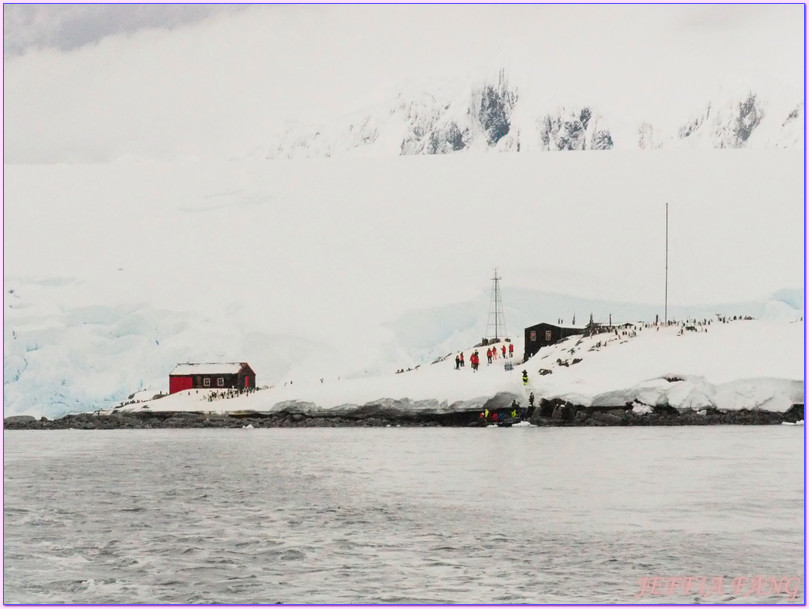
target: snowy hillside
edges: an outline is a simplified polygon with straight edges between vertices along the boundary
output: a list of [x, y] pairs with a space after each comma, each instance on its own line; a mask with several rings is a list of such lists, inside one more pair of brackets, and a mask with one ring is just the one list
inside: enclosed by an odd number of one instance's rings
[[[787, 148], [802, 149], [804, 134], [804, 109], [802, 101], [791, 107], [780, 105], [773, 101], [765, 102], [759, 96], [751, 92], [739, 99], [727, 101], [720, 105], [708, 103], [703, 111], [678, 128], [676, 146], [687, 148]], [[668, 143], [657, 143], [657, 147], [666, 146]], [[655, 140], [660, 142], [661, 138], [657, 136]]]
[[[127, 411], [202, 411], [206, 412], [291, 410], [305, 413], [373, 404], [384, 404], [402, 409], [444, 411], [477, 409], [498, 393], [513, 393], [524, 406], [531, 391], [538, 398], [559, 398], [582, 406], [622, 406], [633, 402], [638, 409], [667, 404], [679, 409], [763, 409], [782, 413], [796, 403], [803, 403], [803, 322], [721, 321], [713, 320], [711, 324], [689, 323], [685, 331], [682, 325], [660, 326], [639, 324], [587, 337], [577, 335], [542, 350], [523, 364], [517, 356], [511, 359], [498, 357], [488, 365], [484, 347], [476, 349], [483, 355], [479, 371], [472, 371], [469, 361], [474, 348], [463, 349], [467, 366], [456, 370], [453, 351], [443, 359], [405, 371], [352, 380], [311, 381], [272, 387], [246, 396], [210, 399], [218, 393], [208, 390], [189, 390], [156, 400], [139, 401], [116, 409]], [[529, 384], [523, 385], [522, 370], [528, 371]], [[516, 353], [523, 351], [521, 341], [515, 341]], [[510, 371], [505, 366], [506, 362], [513, 364]]]
[[[153, 393], [168, 392], [168, 374], [177, 363], [187, 361], [227, 361], [235, 357], [249, 362], [257, 370], [259, 385], [279, 387], [290, 381], [305, 387], [324, 379], [323, 392], [348, 403], [391, 397], [450, 400], [457, 387], [447, 384], [448, 395], [436, 387], [447, 380], [435, 376], [436, 384], [412, 387], [407, 381], [412, 375], [392, 376], [393, 370], [423, 367], [441, 357], [479, 341], [485, 332], [489, 293], [482, 289], [475, 301], [412, 311], [381, 327], [364, 329], [364, 335], [348, 340], [334, 336], [318, 341], [301, 334], [279, 333], [265, 320], [251, 319], [231, 308], [218, 312], [166, 310], [136, 299], [127, 304], [87, 305], [83, 295], [101, 292], [97, 283], [52, 280], [37, 282], [10, 281], [4, 339], [5, 414], [32, 414], [51, 417], [108, 407], [147, 387]], [[590, 311], [605, 322], [610, 314], [615, 322], [654, 318], [655, 307], [599, 301], [528, 290], [504, 290], [507, 326], [517, 346], [516, 358], [522, 359], [522, 329], [539, 321], [556, 319], [560, 313], [586, 321]], [[772, 321], [792, 321], [802, 313], [802, 294], [783, 294], [765, 302], [728, 305], [720, 310], [753, 314]], [[711, 317], [716, 307], [672, 307], [672, 315]], [[485, 383], [478, 388], [482, 395], [498, 388]], [[463, 392], [461, 399], [481, 397]], [[348, 393], [335, 392], [335, 388], [345, 388]], [[406, 391], [389, 395], [385, 391]]]
[[[433, 308], [411, 311], [385, 325], [394, 333], [402, 350], [415, 362], [429, 362], [458, 347], [479, 342], [484, 332], [486, 320], [483, 316], [487, 309], [490, 295], [482, 291], [476, 300]], [[585, 324], [592, 313], [596, 321], [608, 323], [611, 318], [616, 324], [641, 320], [653, 321], [660, 310], [659, 306], [625, 302], [606, 301], [527, 289], [507, 288], [503, 290], [505, 321], [510, 336], [522, 339], [523, 329], [543, 321], [553, 321], [561, 317], [568, 324]], [[804, 307], [802, 291], [784, 290], [760, 301], [718, 303], [708, 306], [670, 306], [669, 311], [670, 319], [713, 318], [717, 311], [748, 315], [761, 320], [790, 322], [801, 316]]]
[[496, 78], [478, 80], [451, 92], [444, 91], [398, 93], [393, 101], [355, 112], [340, 122], [317, 125], [288, 124], [275, 134], [267, 153], [269, 159], [392, 155], [445, 154], [467, 151], [537, 151], [671, 149], [778, 148], [803, 149], [803, 104], [799, 97], [765, 96], [754, 91], [739, 93], [722, 92], [723, 97], [705, 102], [701, 110], [691, 113], [685, 108], [677, 108], [663, 127], [640, 116], [610, 115], [599, 109], [597, 101], [585, 105], [566, 103], [563, 90], [556, 92], [556, 101], [529, 93], [509, 81], [506, 71], [501, 69]]
[[209, 163], [136, 163], [5, 166], [4, 303], [4, 414], [59, 415], [111, 406], [139, 389], [167, 390], [167, 373], [180, 361], [250, 361], [261, 385], [367, 377], [428, 363], [445, 354], [477, 343], [485, 332], [492, 269], [501, 269], [507, 329], [518, 340], [525, 326], [561, 317], [581, 323], [592, 313], [601, 321], [651, 321], [662, 312], [663, 200], [671, 200], [670, 312], [676, 317], [744, 314], [763, 319], [795, 319], [803, 308], [802, 154], [789, 151], [703, 152], [650, 154], [640, 152], [578, 157], [548, 154], [416, 156], [363, 160]]

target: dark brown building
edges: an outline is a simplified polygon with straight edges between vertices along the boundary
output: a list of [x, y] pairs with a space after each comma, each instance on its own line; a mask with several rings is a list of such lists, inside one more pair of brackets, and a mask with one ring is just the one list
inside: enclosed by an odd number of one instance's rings
[[585, 334], [586, 328], [584, 327], [564, 326], [546, 323], [540, 323], [525, 329], [525, 346], [524, 361], [537, 353], [541, 347], [552, 345], [569, 336]]
[[209, 389], [225, 389], [234, 388], [240, 390], [250, 390], [256, 388], [256, 375], [248, 363], [244, 362], [236, 363], [190, 363], [178, 364], [171, 372], [169, 378], [169, 393], [171, 394], [188, 389], [204, 388]]

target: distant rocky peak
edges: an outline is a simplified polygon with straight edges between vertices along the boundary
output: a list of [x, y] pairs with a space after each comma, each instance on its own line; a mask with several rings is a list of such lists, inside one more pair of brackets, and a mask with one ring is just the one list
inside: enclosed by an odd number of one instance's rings
[[614, 144], [611, 133], [599, 116], [595, 115], [591, 107], [585, 106], [571, 109], [561, 108], [557, 112], [546, 114], [537, 120], [537, 124], [541, 150], [560, 151], [585, 150], [607, 150], [612, 148]]
[[735, 123], [733, 127], [733, 133], [741, 144], [747, 141], [755, 128], [760, 124], [764, 116], [764, 112], [757, 102], [755, 93], [750, 92], [746, 98], [737, 103], [738, 112], [735, 118]]
[[689, 137], [698, 131], [703, 124], [707, 121], [711, 113], [711, 103], [709, 102], [703, 112], [697, 116], [690, 119], [687, 123], [680, 127], [678, 134], [679, 138], [684, 139]]
[[723, 105], [714, 105], [709, 102], [704, 111], [681, 126], [678, 132], [678, 136], [682, 141], [687, 138], [708, 139], [713, 148], [743, 148], [765, 117], [765, 112], [762, 104], [753, 91], [744, 95]]
[[[356, 113], [339, 122], [316, 126], [286, 126], [279, 132], [270, 148], [269, 158], [324, 157], [358, 153], [380, 156], [495, 151], [499, 152], [634, 149], [647, 150], [665, 148], [779, 148], [798, 149], [803, 146], [803, 102], [791, 107], [781, 105], [789, 99], [771, 99], [752, 90], [735, 97], [715, 97], [675, 128], [663, 127], [656, 122], [630, 116], [601, 116], [598, 106], [585, 99], [586, 103], [554, 107], [544, 91], [540, 102], [529, 94], [530, 87], [522, 94], [510, 81], [504, 68], [483, 78], [417, 92], [401, 93], [388, 103]], [[685, 115], [666, 117], [664, 124], [674, 125]], [[610, 121], [622, 127], [615, 133], [610, 127]], [[560, 90], [557, 95], [563, 100], [566, 92]]]
[[509, 133], [511, 126], [510, 117], [518, 98], [517, 91], [509, 88], [507, 79], [504, 70], [500, 70], [497, 85], [484, 85], [478, 96], [476, 114], [481, 127], [486, 135], [488, 145], [493, 146]]

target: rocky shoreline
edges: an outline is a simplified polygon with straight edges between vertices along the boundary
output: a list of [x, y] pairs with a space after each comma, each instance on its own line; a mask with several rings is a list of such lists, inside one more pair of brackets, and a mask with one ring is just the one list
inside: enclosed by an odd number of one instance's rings
[[[161, 429], [194, 428], [365, 427], [482, 427], [494, 424], [493, 420], [482, 420], [480, 409], [451, 412], [406, 411], [372, 404], [350, 410], [310, 413], [281, 411], [264, 413], [248, 412], [217, 414], [198, 412], [139, 412], [87, 413], [69, 415], [53, 420], [28, 416], [12, 416], [4, 419], [4, 430], [51, 429]], [[631, 426], [732, 425], [772, 425], [784, 423], [795, 423], [804, 419], [804, 404], [796, 404], [783, 413], [758, 410], [719, 411], [715, 409], [681, 412], [671, 406], [656, 406], [641, 414], [634, 412], [631, 405], [611, 407], [586, 407], [574, 405], [560, 400], [543, 401], [538, 406], [525, 412], [523, 417], [510, 418], [508, 409], [500, 410], [497, 424], [508, 427], [524, 419], [536, 426], [585, 427]]]

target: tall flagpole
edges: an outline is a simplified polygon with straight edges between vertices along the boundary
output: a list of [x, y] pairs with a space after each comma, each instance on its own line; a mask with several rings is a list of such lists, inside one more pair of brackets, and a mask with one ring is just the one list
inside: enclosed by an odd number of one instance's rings
[[665, 240], [666, 247], [665, 254], [665, 290], [664, 313], [664, 323], [667, 323], [667, 303], [668, 281], [668, 209], [669, 205], [667, 201], [666, 205], [665, 224], [665, 229], [666, 233]]

